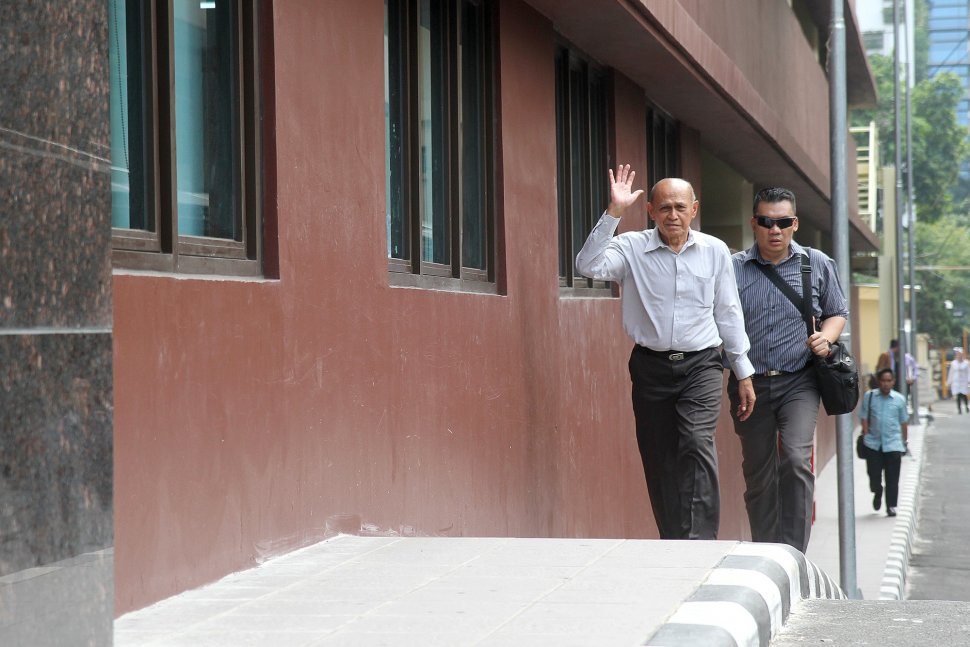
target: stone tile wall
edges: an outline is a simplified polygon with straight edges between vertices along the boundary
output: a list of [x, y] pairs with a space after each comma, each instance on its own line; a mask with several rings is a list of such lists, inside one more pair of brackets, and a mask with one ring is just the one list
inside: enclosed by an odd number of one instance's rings
[[57, 2], [0, 2], [0, 645], [110, 644], [113, 605], [112, 436], [112, 381], [109, 135], [107, 5], [104, 0], [65, 0]]

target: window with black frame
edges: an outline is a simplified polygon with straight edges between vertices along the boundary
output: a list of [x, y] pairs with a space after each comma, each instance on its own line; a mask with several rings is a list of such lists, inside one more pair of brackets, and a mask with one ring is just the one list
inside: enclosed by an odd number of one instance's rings
[[493, 290], [495, 286], [475, 287], [495, 281], [494, 230], [495, 224], [493, 102], [493, 6], [489, 0], [385, 0], [385, 119], [387, 219], [387, 254], [393, 284]]
[[179, 272], [260, 275], [260, 191], [255, 20], [257, 3], [240, 0], [109, 0], [109, 32], [112, 214], [114, 263], [121, 267]]
[[679, 146], [679, 134], [676, 122], [658, 109], [650, 108], [647, 112], [647, 148], [648, 166], [647, 173], [648, 187], [652, 187], [660, 180], [667, 177], [679, 177], [680, 173], [679, 162], [680, 153]]
[[608, 288], [608, 283], [588, 279], [575, 274], [574, 260], [608, 202], [608, 104], [606, 76], [601, 70], [573, 49], [564, 46], [557, 48], [556, 61], [557, 188], [558, 192], [559, 249], [559, 266], [560, 286], [568, 288]]

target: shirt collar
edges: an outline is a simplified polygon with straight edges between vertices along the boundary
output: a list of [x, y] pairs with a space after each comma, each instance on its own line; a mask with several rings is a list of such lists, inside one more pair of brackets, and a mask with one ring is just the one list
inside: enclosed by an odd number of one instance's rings
[[[668, 245], [662, 241], [658, 228], [654, 227], [655, 228], [647, 230], [647, 241], [643, 252], [651, 252], [661, 248], [665, 248], [670, 249]], [[695, 235], [695, 231], [689, 227], [687, 240], [681, 250], [682, 251], [695, 244], [702, 245], [703, 241]]]

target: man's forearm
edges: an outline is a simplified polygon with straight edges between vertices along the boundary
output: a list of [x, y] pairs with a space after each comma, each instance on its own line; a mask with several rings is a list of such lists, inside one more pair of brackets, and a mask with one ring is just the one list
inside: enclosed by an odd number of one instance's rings
[[821, 331], [822, 335], [831, 343], [838, 341], [846, 322], [846, 318], [839, 316], [832, 316], [823, 321]]

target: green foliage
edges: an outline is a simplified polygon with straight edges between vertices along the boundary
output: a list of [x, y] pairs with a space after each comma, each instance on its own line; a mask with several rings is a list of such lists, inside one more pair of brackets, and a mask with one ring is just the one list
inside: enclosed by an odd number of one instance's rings
[[913, 146], [912, 157], [914, 171], [913, 182], [918, 220], [935, 221], [942, 216], [965, 210], [965, 205], [954, 204], [954, 194], [958, 188], [960, 165], [970, 158], [970, 131], [958, 123], [956, 117], [956, 107], [965, 93], [956, 74], [947, 72], [921, 82], [914, 88], [912, 103], [913, 118], [912, 133]]
[[[950, 214], [967, 211], [966, 197], [970, 188], [962, 185], [959, 175], [961, 165], [970, 159], [970, 131], [956, 120], [956, 108], [964, 93], [958, 78], [953, 73], [944, 73], [921, 81], [914, 87], [910, 105], [913, 117], [912, 142], [913, 182], [918, 219], [933, 221]], [[866, 125], [871, 121], [875, 122], [879, 130], [880, 160], [881, 165], [893, 165], [895, 161], [895, 111], [894, 106], [893, 57], [875, 54], [869, 58], [877, 83], [879, 103], [875, 109], [855, 110], [852, 115], [852, 125]], [[900, 128], [905, 133], [905, 108], [901, 105]], [[904, 155], [902, 162], [904, 168], [906, 161]]]
[[[958, 177], [961, 166], [970, 159], [970, 132], [956, 120], [956, 108], [964, 93], [956, 76], [949, 73], [928, 78], [928, 0], [917, 0], [915, 6], [914, 58], [916, 83], [911, 97], [913, 183], [917, 213], [916, 246], [916, 266], [928, 268], [917, 271], [917, 283], [922, 286], [917, 295], [917, 331], [928, 333], [938, 347], [948, 347], [961, 343], [962, 331], [970, 326], [970, 270], [943, 269], [957, 267], [970, 267], [970, 215], [968, 211], [970, 180]], [[879, 129], [880, 163], [887, 166], [895, 163], [894, 61], [892, 56], [871, 55], [869, 61], [876, 80], [879, 102], [875, 109], [852, 111], [852, 125], [866, 125], [873, 120]], [[905, 130], [905, 104], [901, 104], [900, 127]], [[953, 308], [945, 308], [946, 301], [952, 302]]]
[[[917, 294], [917, 330], [927, 333], [938, 347], [948, 347], [960, 343], [963, 328], [970, 325], [970, 293], [966, 289], [970, 270], [946, 270], [947, 267], [970, 267], [970, 223], [965, 216], [941, 219], [931, 223], [918, 221], [916, 231], [917, 267], [929, 267], [917, 272], [917, 283], [922, 287]], [[953, 303], [953, 309], [947, 309], [944, 303], [948, 300]], [[953, 313], [963, 313], [955, 318]]]
[[929, 43], [928, 20], [929, 7], [927, 0], [917, 0], [914, 6], [914, 79], [917, 84], [928, 77], [928, 57]]
[[871, 122], [875, 122], [879, 133], [880, 165], [893, 164], [895, 147], [894, 142], [894, 108], [893, 57], [876, 54], [872, 54], [869, 59], [876, 83], [878, 95], [878, 104], [876, 108], [852, 110], [850, 123], [854, 126], [867, 126]]

